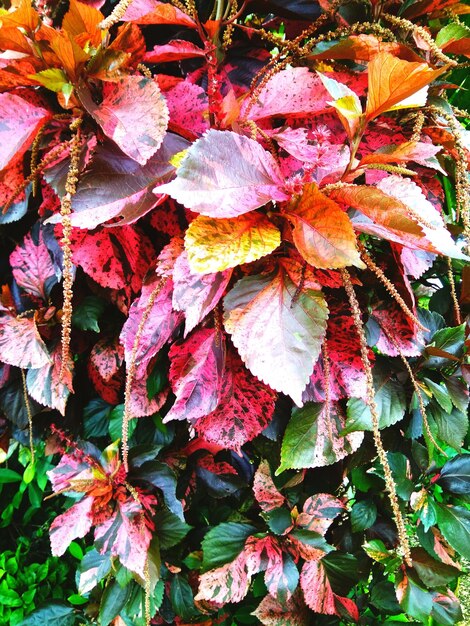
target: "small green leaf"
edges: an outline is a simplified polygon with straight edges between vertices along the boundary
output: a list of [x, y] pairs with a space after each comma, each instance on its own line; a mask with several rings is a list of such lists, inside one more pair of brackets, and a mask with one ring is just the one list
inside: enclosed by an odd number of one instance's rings
[[424, 381], [434, 397], [443, 410], [447, 412], [452, 412], [452, 402], [450, 396], [445, 388], [439, 384], [428, 378], [424, 377]]
[[354, 503], [351, 512], [351, 524], [353, 532], [360, 532], [369, 528], [374, 524], [377, 516], [377, 509], [374, 503], [370, 500], [365, 500]]
[[269, 528], [274, 533], [280, 535], [284, 534], [287, 529], [292, 526], [292, 518], [289, 510], [283, 507], [279, 507], [265, 514]]
[[68, 549], [69, 553], [75, 558], [81, 561], [84, 555], [81, 547], [77, 542], [73, 541], [69, 544]]
[[79, 304], [74, 307], [72, 319], [72, 324], [81, 330], [89, 331], [100, 332], [100, 328], [98, 322], [106, 307], [106, 302], [102, 299], [96, 296], [86, 296]]
[[71, 604], [75, 606], [79, 606], [85, 604], [89, 601], [88, 599], [78, 594], [71, 594], [67, 599]]
[[[114, 441], [121, 438], [122, 430], [122, 426], [124, 411], [124, 406], [125, 405], [121, 404], [114, 407], [111, 411], [109, 415], [109, 419], [108, 430], [110, 438]], [[129, 421], [128, 428], [128, 435], [130, 439], [135, 430], [137, 426], [138, 420], [134, 419]]]
[[0, 468], [0, 484], [10, 483], [17, 482], [22, 482], [22, 476], [17, 472], [8, 468]]

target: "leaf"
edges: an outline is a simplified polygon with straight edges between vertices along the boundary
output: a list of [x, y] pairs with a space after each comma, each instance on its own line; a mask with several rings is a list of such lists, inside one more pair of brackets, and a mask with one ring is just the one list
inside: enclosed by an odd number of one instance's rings
[[253, 493], [256, 501], [260, 507], [265, 512], [269, 512], [282, 506], [285, 501], [285, 497], [279, 492], [274, 483], [271, 476], [271, 471], [268, 462], [263, 460], [259, 465], [254, 477], [253, 484]]
[[307, 609], [302, 599], [301, 594], [296, 592], [286, 601], [280, 602], [271, 595], [266, 595], [256, 609], [252, 614], [265, 626], [285, 626], [289, 623], [289, 626], [307, 626], [309, 622]]
[[131, 592], [131, 586], [127, 585], [123, 587], [115, 580], [107, 584], [102, 596], [99, 609], [99, 617], [101, 626], [108, 626], [121, 611], [129, 600]]
[[[44, 108], [37, 106], [14, 94], [10, 93], [0, 93], [0, 118], [1, 122], [0, 135], [0, 141], [2, 146], [2, 151], [0, 157], [0, 170], [2, 170], [14, 159], [19, 159], [30, 146], [38, 130], [52, 115]], [[10, 112], [15, 111], [14, 117]]]
[[325, 111], [328, 107], [328, 94], [317, 74], [309, 71], [305, 66], [278, 71], [269, 79], [257, 97], [254, 105], [250, 107], [250, 100], [246, 100], [242, 107], [241, 114], [253, 120], [257, 120], [269, 117], [304, 117]]
[[44, 242], [42, 231], [39, 226], [34, 226], [10, 255], [10, 265], [12, 269], [13, 276], [19, 286], [32, 295], [41, 298], [46, 301], [53, 286], [57, 283], [57, 279], [55, 271], [49, 251]]
[[[181, 502], [176, 496], [177, 482], [176, 475], [168, 465], [157, 460], [153, 460], [142, 463], [139, 467], [139, 471], [133, 472], [134, 477], [147, 482], [156, 487], [162, 491], [165, 503], [172, 515], [176, 515], [183, 523], [184, 519], [183, 510]], [[165, 520], [171, 519], [168, 513], [163, 510], [162, 514]]]
[[17, 624], [17, 626], [42, 626], [46, 623], [50, 626], [74, 626], [76, 619], [76, 617], [74, 608], [58, 602], [51, 601], [45, 605], [29, 614], [25, 619]]
[[90, 591], [108, 574], [111, 569], [111, 560], [109, 556], [105, 555], [101, 555], [93, 548], [85, 554], [78, 566], [78, 570], [77, 574], [78, 578], [78, 592], [82, 595], [86, 595]]
[[62, 21], [62, 28], [75, 38], [78, 44], [83, 48], [90, 46], [98, 48], [104, 35], [97, 27], [104, 17], [100, 11], [93, 7], [85, 4], [76, 0], [71, 0], [69, 8]]
[[281, 244], [281, 234], [277, 227], [263, 214], [255, 212], [250, 213], [231, 218], [217, 219], [201, 215], [192, 221], [185, 235], [185, 245], [191, 270], [195, 273], [208, 274], [221, 271], [260, 259], [274, 251]]
[[130, 21], [136, 24], [149, 25], [147, 24], [173, 25], [179, 25], [194, 28], [196, 27], [194, 20], [178, 8], [163, 2], [156, 0], [134, 0], [128, 7], [122, 19], [124, 21]]
[[397, 598], [403, 610], [410, 615], [423, 623], [428, 620], [430, 614], [432, 609], [432, 596], [415, 578], [411, 573], [407, 574], [399, 572], [397, 577], [396, 592]]
[[170, 593], [170, 598], [173, 609], [175, 612], [181, 619], [186, 620], [191, 619], [197, 612], [194, 603], [193, 593], [190, 584], [179, 574], [175, 574], [171, 582]]
[[429, 555], [424, 548], [419, 547], [412, 549], [412, 556], [413, 568], [417, 573], [424, 584], [428, 587], [432, 588], [446, 586], [451, 583], [454, 579], [460, 575], [460, 570], [454, 567], [436, 560]]
[[437, 483], [445, 490], [457, 495], [470, 495], [470, 454], [461, 454], [463, 455], [458, 455], [446, 462], [439, 472]]
[[306, 499], [303, 506], [303, 510], [297, 518], [296, 525], [309, 531], [323, 535], [325, 534], [335, 518], [343, 512], [345, 508], [344, 504], [337, 498], [330, 494], [320, 493]]
[[355, 503], [351, 510], [351, 527], [353, 532], [361, 532], [371, 527], [375, 523], [377, 516], [377, 509], [374, 503], [370, 500], [364, 500]]
[[209, 129], [209, 106], [207, 94], [201, 86], [184, 80], [179, 82], [164, 92], [170, 114], [169, 129], [178, 134], [191, 140], [201, 135]]
[[119, 289], [129, 287], [135, 292], [139, 291], [142, 285], [142, 281], [153, 259], [154, 249], [149, 238], [145, 235], [131, 226], [122, 226], [118, 228], [108, 229], [102, 227], [93, 233], [79, 229], [74, 229], [71, 238], [71, 245], [74, 263], [78, 265], [98, 283], [104, 287]]
[[284, 182], [279, 167], [270, 153], [254, 140], [230, 131], [222, 131], [210, 129], [189, 148], [177, 172], [176, 178], [169, 183], [155, 188], [154, 193], [166, 193], [189, 209], [210, 217], [223, 218], [236, 217], [264, 205], [269, 202], [286, 200], [288, 196], [284, 190]]
[[0, 347], [1, 361], [8, 364], [24, 369], [33, 368], [39, 368], [51, 362], [49, 353], [39, 333], [35, 320], [30, 318], [24, 317], [18, 318], [0, 307]]
[[418, 356], [422, 353], [424, 345], [422, 330], [405, 314], [400, 306], [396, 301], [390, 302], [386, 301], [372, 311], [371, 319], [378, 323], [379, 329], [379, 336], [375, 344], [377, 349], [384, 354], [391, 356], [398, 356], [400, 352], [404, 356]]
[[91, 512], [93, 503], [93, 498], [88, 496], [74, 504], [64, 513], [56, 517], [50, 525], [50, 538], [52, 554], [55, 556], [60, 556], [64, 554], [71, 541], [77, 538], [82, 538], [88, 533], [92, 526]]
[[360, 123], [363, 116], [361, 101], [356, 93], [346, 85], [322, 74], [323, 73], [317, 72], [325, 88], [333, 99], [329, 104], [335, 108], [339, 118], [347, 134], [350, 141], [353, 141], [359, 130]]
[[444, 537], [449, 543], [459, 554], [467, 559], [470, 558], [470, 511], [460, 506], [445, 505], [438, 503], [437, 505], [438, 525]]
[[152, 50], [147, 52], [144, 59], [144, 63], [160, 63], [178, 61], [184, 59], [198, 57], [202, 57], [206, 54], [203, 49], [189, 41], [176, 39], [173, 39], [172, 41], [164, 45], [156, 45]]
[[452, 591], [446, 589], [446, 593], [440, 593], [436, 592], [432, 593], [433, 602], [433, 606], [431, 615], [437, 622], [443, 626], [451, 626], [463, 620], [463, 613], [459, 601]]
[[197, 594], [194, 599], [196, 603], [205, 600], [215, 602], [222, 605], [228, 602], [240, 602], [246, 595], [251, 581], [252, 569], [247, 570], [246, 555], [242, 551], [234, 560], [220, 567], [213, 569], [202, 574], [199, 579], [199, 589]]
[[[404, 107], [403, 101], [415, 94], [430, 83], [447, 69], [446, 67], [434, 70], [425, 63], [411, 62], [402, 60], [387, 52], [380, 52], [369, 62], [368, 71], [369, 82], [366, 109], [366, 120], [369, 121], [389, 110]], [[421, 102], [407, 106], [423, 106]]]
[[33, 368], [29, 369], [26, 376], [27, 388], [29, 395], [35, 400], [41, 404], [59, 411], [61, 415], [65, 415], [66, 404], [71, 391], [73, 391], [72, 384], [72, 370], [67, 367], [61, 380], [60, 375], [62, 360], [62, 348], [60, 342], [50, 354], [52, 361], [47, 363], [40, 368], [36, 369]]
[[100, 333], [99, 320], [106, 307], [106, 303], [101, 297], [90, 295], [84, 298], [80, 303], [74, 306], [72, 321], [73, 326], [85, 331], [89, 330], [98, 333]]
[[358, 609], [352, 600], [338, 596], [333, 592], [326, 569], [321, 561], [308, 561], [303, 565], [300, 578], [300, 582], [306, 604], [309, 608], [318, 613], [323, 614], [340, 616], [344, 613], [357, 622], [359, 616]]
[[245, 368], [237, 356], [228, 354], [225, 378], [225, 384], [222, 390], [222, 398], [215, 410], [197, 421], [195, 425], [196, 432], [208, 442], [212, 442], [241, 454], [241, 446], [250, 441], [260, 434], [269, 423], [273, 414], [276, 395], [271, 389], [256, 378]]
[[181, 420], [185, 419], [192, 422], [214, 411], [222, 399], [222, 388], [225, 363], [225, 344], [222, 334], [212, 329], [198, 329], [183, 342], [177, 342], [172, 345], [169, 354], [171, 364], [169, 376], [173, 391], [176, 396], [175, 402], [164, 419], [164, 424], [174, 419]]
[[[158, 530], [158, 538], [161, 549], [166, 550], [173, 547], [182, 541], [186, 536], [192, 527], [184, 522], [182, 518], [183, 514], [178, 515], [166, 509], [162, 509], [155, 515], [155, 523]], [[160, 481], [160, 487], [162, 484]]]
[[252, 373], [275, 389], [291, 396], [297, 405], [302, 405], [302, 393], [308, 381], [321, 348], [321, 342], [325, 334], [328, 311], [322, 292], [304, 288], [296, 297], [296, 286], [283, 271], [279, 271], [275, 277], [258, 275], [245, 277], [239, 281], [224, 299], [225, 327], [229, 333], [243, 360]]
[[311, 184], [305, 186], [300, 198], [291, 203], [285, 213], [294, 226], [293, 235], [294, 242], [299, 252], [310, 265], [322, 269], [334, 269], [354, 265], [360, 268], [364, 267], [356, 246], [356, 239], [352, 225], [346, 213], [333, 201], [319, 191], [317, 185]]
[[[432, 341], [425, 351], [432, 356], [426, 359], [426, 367], [432, 369], [440, 369], [452, 364], [453, 357], [459, 360], [463, 354], [463, 350], [465, 337], [465, 324], [451, 328], [442, 328], [435, 332], [432, 338]], [[440, 354], [432, 355], [431, 348], [440, 350]]]
[[7, 468], [0, 468], [0, 484], [4, 484], [17, 482], [21, 482], [22, 478], [21, 474], [11, 469]]
[[382, 146], [375, 152], [362, 156], [359, 163], [359, 167], [370, 164], [405, 163], [412, 161], [424, 166], [439, 170], [440, 172], [440, 167], [439, 163], [435, 157], [436, 154], [441, 151], [441, 148], [430, 143], [410, 141], [398, 145], [390, 144]]
[[232, 275], [232, 271], [230, 270], [202, 275], [191, 271], [187, 254], [184, 250], [176, 260], [173, 272], [174, 289], [172, 302], [175, 310], [184, 312], [185, 318], [185, 336], [199, 324], [217, 305], [225, 291]]
[[456, 450], [460, 451], [467, 433], [469, 425], [468, 412], [462, 412], [455, 408], [448, 413], [441, 409], [441, 407], [433, 402], [428, 405], [427, 410], [431, 431], [442, 441], [450, 445]]
[[[129, 311], [129, 316], [124, 325], [119, 339], [125, 348], [125, 358], [128, 365], [131, 361], [131, 357], [138, 328], [143, 316], [151, 302], [150, 312], [139, 340], [135, 357], [136, 364], [147, 364], [152, 357], [156, 355], [169, 339], [182, 319], [182, 314], [173, 311], [171, 298], [173, 286], [171, 279], [160, 279], [156, 275], [150, 277], [143, 287], [141, 296], [134, 301]], [[152, 304], [150, 299], [153, 293], [157, 293]]]
[[252, 533], [256, 532], [256, 528], [251, 525], [233, 522], [225, 522], [209, 530], [202, 541], [203, 559], [203, 572], [214, 569], [231, 562], [242, 552], [247, 539]]
[[281, 463], [276, 473], [277, 475], [288, 469], [296, 469], [322, 467], [335, 463], [358, 449], [363, 439], [363, 435], [340, 435], [344, 428], [345, 421], [339, 404], [331, 404], [328, 409], [325, 403], [307, 403], [302, 409], [294, 409], [283, 438], [281, 453]]
[[124, 364], [124, 350], [117, 338], [108, 338], [102, 337], [93, 347], [90, 353], [87, 370], [90, 381], [101, 398], [112, 405], [117, 405], [120, 401], [120, 390], [124, 381], [123, 362]]

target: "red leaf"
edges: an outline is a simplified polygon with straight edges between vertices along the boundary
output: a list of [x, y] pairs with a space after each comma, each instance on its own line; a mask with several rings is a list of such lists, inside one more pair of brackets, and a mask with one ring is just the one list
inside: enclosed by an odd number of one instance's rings
[[130, 21], [139, 24], [147, 25], [148, 24], [168, 24], [186, 26], [192, 28], [196, 27], [194, 20], [181, 10], [167, 3], [161, 2], [157, 0], [133, 0], [122, 19], [124, 21]]
[[137, 367], [134, 379], [132, 383], [129, 406], [130, 415], [134, 418], [142, 417], [152, 415], [159, 411], [165, 403], [168, 395], [168, 389], [164, 389], [149, 401], [147, 389], [147, 380], [148, 376], [146, 363]]
[[257, 608], [252, 614], [265, 626], [306, 626], [310, 623], [307, 609], [300, 593], [296, 592], [287, 600], [281, 603], [269, 594], [265, 596]]
[[224, 299], [225, 319], [225, 328], [229, 333], [243, 360], [252, 373], [275, 389], [291, 396], [296, 404], [301, 405], [303, 393], [321, 349], [321, 343], [325, 333], [328, 310], [322, 293], [311, 289], [303, 289], [296, 295], [296, 286], [282, 270], [274, 277], [261, 275], [249, 276], [240, 280]]
[[253, 493], [256, 501], [264, 512], [268, 512], [283, 505], [285, 501], [285, 498], [277, 489], [272, 479], [269, 465], [267, 461], [262, 461], [258, 467], [254, 477], [253, 486]]
[[29, 148], [39, 128], [51, 115], [47, 110], [41, 107], [31, 104], [22, 98], [12, 93], [0, 93], [0, 118], [1, 122], [0, 135], [0, 140], [2, 147], [0, 158], [0, 170], [2, 170], [15, 158], [21, 157], [25, 151]]
[[74, 263], [82, 267], [84, 271], [103, 287], [118, 289], [129, 287], [136, 293], [141, 287], [143, 278], [153, 260], [154, 250], [153, 246], [147, 237], [129, 225], [116, 228], [100, 228], [92, 232], [78, 229], [74, 229], [71, 239]]
[[208, 100], [207, 96], [203, 88], [198, 85], [186, 81], [181, 81], [164, 92], [170, 114], [169, 128], [175, 132], [191, 140], [201, 135], [209, 129]]
[[57, 281], [53, 264], [48, 250], [44, 242], [41, 228], [38, 226], [32, 229], [10, 255], [10, 263], [13, 275], [18, 285], [33, 295], [41, 298], [46, 301], [51, 288]]
[[186, 419], [192, 422], [212, 412], [217, 406], [221, 399], [221, 391], [225, 362], [225, 342], [222, 334], [212, 329], [198, 329], [183, 342], [178, 342], [172, 345], [169, 354], [171, 363], [169, 375], [171, 385], [176, 398], [174, 405], [164, 419], [164, 423], [175, 419], [179, 420]]
[[144, 60], [147, 63], [160, 63], [177, 61], [179, 60], [201, 56], [201, 57], [205, 56], [205, 51], [189, 41], [175, 39], [167, 44], [154, 46], [153, 50], [146, 53]]
[[87, 106], [90, 112], [100, 125], [107, 136], [115, 141], [125, 154], [143, 165], [155, 154], [161, 145], [167, 129], [169, 114], [166, 104], [156, 81], [139, 76], [130, 75], [111, 85], [100, 106]]
[[296, 525], [311, 531], [324, 535], [336, 517], [342, 513], [345, 509], [343, 502], [330, 494], [321, 493], [310, 497], [305, 501], [302, 513], [296, 518]]
[[359, 616], [358, 609], [352, 600], [341, 597], [334, 593], [332, 589], [325, 569], [321, 561], [308, 561], [303, 566], [300, 579], [302, 589], [306, 604], [314, 611], [321, 614], [344, 616], [345, 611], [352, 620], [358, 621]]
[[94, 346], [91, 351], [88, 363], [88, 375], [95, 389], [102, 399], [110, 404], [115, 405], [119, 404], [120, 398], [120, 390], [124, 381], [124, 373], [123, 369], [124, 357], [124, 351], [123, 346], [119, 343], [118, 338], [101, 338]]
[[[392, 302], [383, 303], [383, 308], [377, 308], [373, 310], [372, 316], [378, 324], [381, 330], [376, 346], [382, 353], [391, 356], [400, 356], [395, 345], [396, 343], [404, 356], [419, 356], [424, 347], [423, 333], [412, 320], [408, 318], [397, 303], [394, 301]], [[391, 336], [392, 340], [388, 337]]]
[[37, 369], [29, 369], [26, 377], [28, 393], [35, 400], [41, 404], [57, 410], [63, 415], [65, 415], [65, 409], [68, 398], [72, 390], [72, 374], [71, 369], [67, 368], [63, 380], [60, 379], [62, 356], [61, 344], [58, 344], [51, 354], [52, 362], [48, 363]]
[[282, 201], [288, 199], [288, 195], [283, 191], [284, 183], [280, 170], [272, 155], [254, 140], [230, 131], [220, 131], [211, 129], [189, 148], [177, 172], [177, 177], [169, 183], [155, 188], [154, 193], [166, 193], [191, 210], [211, 217], [226, 218], [241, 215], [259, 207], [273, 200]]
[[264, 538], [248, 537], [245, 546], [244, 551], [246, 555], [248, 569], [254, 573], [261, 571], [265, 571], [265, 583], [270, 594], [281, 601], [285, 601], [289, 599], [297, 586], [298, 582], [298, 572], [296, 567], [287, 553], [284, 553], [278, 539], [271, 534]]
[[71, 507], [64, 513], [56, 517], [53, 521], [50, 527], [50, 533], [51, 551], [54, 556], [60, 556], [64, 554], [67, 548], [74, 539], [78, 538], [82, 538], [91, 530], [92, 522], [91, 511], [93, 503], [93, 497], [85, 497]]
[[145, 323], [139, 340], [135, 357], [136, 364], [147, 364], [154, 357], [170, 338], [176, 328], [182, 320], [182, 314], [174, 311], [172, 307], [172, 296], [173, 284], [171, 279], [161, 279], [155, 274], [143, 286], [141, 296], [135, 300], [130, 308], [128, 318], [124, 324], [120, 337], [120, 341], [124, 345], [126, 364], [130, 364], [136, 335], [143, 316], [148, 308], [150, 299], [153, 292], [158, 291], [154, 301], [150, 308], [148, 318]]
[[187, 252], [183, 251], [176, 261], [173, 274], [174, 287], [173, 298], [173, 307], [177, 310], [185, 313], [185, 336], [211, 312], [220, 300], [226, 289], [232, 274], [232, 270], [207, 274], [203, 275], [192, 273], [189, 266]]
[[19, 318], [0, 306], [0, 357], [2, 362], [24, 369], [33, 368], [40, 368], [50, 363], [51, 359], [48, 351], [39, 333], [34, 319], [25, 317]]
[[222, 391], [223, 397], [217, 408], [210, 414], [198, 420], [195, 426], [198, 435], [210, 442], [218, 443], [226, 448], [232, 449], [241, 454], [241, 446], [255, 438], [270, 422], [274, 409], [275, 393], [244, 368], [242, 362], [231, 354], [227, 359], [227, 370], [225, 376], [225, 385]]

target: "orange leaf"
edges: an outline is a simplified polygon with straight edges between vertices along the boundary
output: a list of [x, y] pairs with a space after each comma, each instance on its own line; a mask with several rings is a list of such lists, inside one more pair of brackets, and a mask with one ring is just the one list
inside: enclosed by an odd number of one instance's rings
[[406, 99], [422, 89], [448, 69], [444, 67], [435, 71], [425, 63], [408, 62], [397, 58], [386, 52], [381, 52], [375, 56], [369, 64], [369, 82], [366, 115], [367, 122], [383, 113], [397, 106]]
[[359, 253], [356, 247], [356, 239], [351, 222], [347, 214], [333, 201], [319, 191], [316, 185], [311, 184], [306, 186], [300, 198], [291, 205], [286, 213], [288, 218], [294, 225], [293, 236], [294, 242], [298, 250], [305, 260], [315, 267], [323, 269], [334, 269], [351, 265], [363, 268]]
[[31, 54], [32, 50], [28, 40], [24, 34], [16, 27], [0, 27], [0, 50], [11, 50], [27, 54]]
[[69, 78], [73, 82], [77, 81], [79, 72], [84, 63], [89, 59], [89, 55], [78, 46], [68, 33], [61, 31], [59, 31], [50, 44], [52, 49], [56, 54]]
[[96, 27], [104, 18], [103, 14], [98, 10], [75, 0], [71, 0], [69, 9], [63, 19], [62, 28], [69, 33], [83, 49], [88, 43], [95, 48], [101, 45], [102, 31]]
[[31, 0], [21, 0], [16, 10], [0, 16], [0, 22], [3, 27], [21, 27], [29, 32], [33, 32], [36, 28], [39, 22], [39, 16], [35, 9], [33, 9]]
[[418, 55], [406, 45], [395, 42], [383, 42], [373, 35], [361, 34], [359, 35], [352, 35], [337, 42], [327, 44], [323, 43], [312, 49], [311, 56], [317, 60], [326, 59], [349, 59], [359, 61], [369, 61], [380, 52], [388, 52], [397, 56], [411, 61], [415, 61], [421, 59]]
[[122, 21], [134, 22], [136, 24], [144, 24], [177, 25], [186, 26], [192, 28], [196, 27], [195, 21], [184, 12], [174, 6], [155, 0], [134, 0], [129, 6], [125, 14], [122, 19]]

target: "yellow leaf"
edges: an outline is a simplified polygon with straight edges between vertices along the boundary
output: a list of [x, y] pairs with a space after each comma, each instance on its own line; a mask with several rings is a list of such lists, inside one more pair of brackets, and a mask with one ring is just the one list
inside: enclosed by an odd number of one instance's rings
[[191, 270], [198, 273], [207, 274], [225, 270], [241, 264], [254, 261], [270, 253], [280, 245], [281, 239], [280, 232], [277, 227], [264, 215], [255, 211], [232, 218], [217, 219], [199, 215], [190, 225], [185, 236], [185, 245]]
[[366, 111], [366, 118], [368, 122], [388, 110], [411, 106], [421, 106], [423, 91], [415, 102], [403, 102], [421, 90], [448, 69], [446, 67], [435, 70], [425, 63], [411, 62], [402, 60], [387, 52], [383, 52], [376, 55], [369, 64], [368, 73], [369, 84]]
[[286, 215], [294, 226], [293, 235], [294, 242], [302, 257], [312, 266], [323, 269], [334, 269], [353, 265], [357, 267], [364, 268], [363, 264], [356, 246], [356, 239], [352, 224], [347, 214], [333, 201], [320, 192], [315, 184], [305, 186], [302, 196], [291, 204]]

